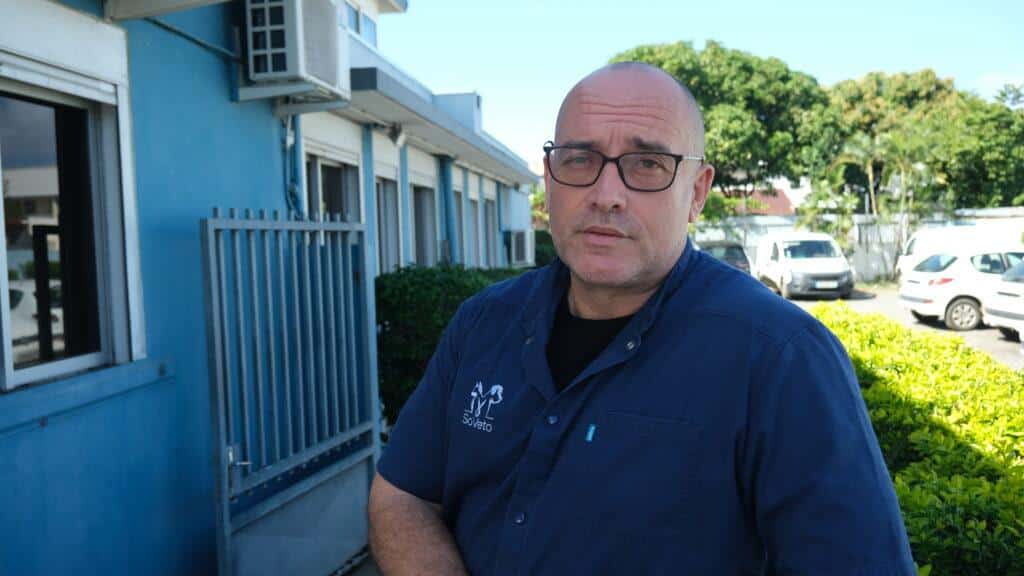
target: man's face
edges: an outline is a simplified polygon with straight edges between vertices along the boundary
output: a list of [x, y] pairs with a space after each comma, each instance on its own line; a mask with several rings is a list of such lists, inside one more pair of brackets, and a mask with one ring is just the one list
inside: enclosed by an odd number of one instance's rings
[[[613, 163], [606, 164], [594, 185], [586, 187], [573, 187], [555, 182], [546, 161], [545, 179], [552, 237], [559, 256], [578, 279], [589, 285], [608, 288], [647, 288], [661, 281], [678, 259], [685, 244], [688, 223], [698, 217], [713, 176], [712, 167], [685, 159], [679, 166], [673, 185], [659, 192], [636, 192], [626, 187]], [[647, 70], [618, 69], [598, 72], [577, 85], [564, 102], [556, 130], [556, 145], [581, 144], [612, 157], [628, 152], [661, 151], [687, 155], [702, 154], [703, 150], [692, 149], [691, 134], [692, 111], [679, 88], [671, 79]]]

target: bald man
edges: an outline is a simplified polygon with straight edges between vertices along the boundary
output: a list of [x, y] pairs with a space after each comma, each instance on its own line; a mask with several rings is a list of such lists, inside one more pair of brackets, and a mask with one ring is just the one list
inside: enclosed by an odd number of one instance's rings
[[836, 338], [816, 320], [768, 291], [750, 277], [691, 248], [686, 225], [699, 217], [715, 173], [703, 156], [703, 121], [693, 96], [669, 75], [645, 64], [627, 63], [601, 68], [578, 83], [562, 103], [553, 140], [545, 145], [545, 175], [551, 231], [559, 261], [490, 288], [465, 302], [451, 321], [418, 388], [401, 413], [379, 465], [370, 496], [371, 545], [384, 574], [814, 574], [899, 575], [916, 573], [893, 489], [846, 353]]

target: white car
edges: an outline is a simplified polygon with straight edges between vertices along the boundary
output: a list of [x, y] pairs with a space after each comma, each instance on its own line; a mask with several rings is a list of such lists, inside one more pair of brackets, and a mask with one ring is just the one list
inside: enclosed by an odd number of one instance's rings
[[786, 298], [803, 295], [848, 297], [854, 289], [854, 272], [835, 240], [829, 234], [793, 231], [768, 235], [759, 242], [756, 255], [756, 277]]
[[905, 275], [900, 284], [899, 295], [901, 305], [912, 313], [916, 319], [940, 318], [949, 329], [961, 331], [975, 329], [982, 321], [985, 302], [989, 295], [995, 292], [1003, 273], [1024, 259], [1024, 246], [1018, 244], [997, 246], [989, 245], [967, 245], [935, 253], [926, 258]]
[[999, 329], [1007, 339], [1018, 339], [1024, 332], [1024, 263], [1018, 263], [1003, 274], [994, 292], [989, 295], [985, 300], [983, 311], [985, 323]]

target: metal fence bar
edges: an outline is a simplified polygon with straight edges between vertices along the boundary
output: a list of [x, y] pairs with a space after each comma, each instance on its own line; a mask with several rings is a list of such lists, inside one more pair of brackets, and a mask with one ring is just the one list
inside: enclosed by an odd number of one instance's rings
[[[275, 323], [275, 315], [274, 294], [271, 280], [272, 276], [271, 253], [269, 238], [272, 231], [258, 231], [262, 241], [264, 269], [264, 276], [267, 311], [267, 340], [269, 372], [268, 383], [270, 391], [271, 403], [273, 454], [273, 462], [281, 460], [280, 449], [280, 422], [278, 396], [279, 383], [276, 366], [276, 350], [277, 346], [274, 329]], [[260, 210], [259, 216], [262, 221], [266, 219], [266, 210]]]
[[[312, 245], [315, 285], [314, 283], [317, 304], [315, 316], [316, 320], [317, 341], [318, 345], [316, 351], [317, 366], [320, 386], [319, 396], [320, 416], [318, 429], [322, 440], [330, 435], [328, 423], [327, 374], [325, 353], [324, 298], [322, 263], [323, 252], [321, 240], [325, 237], [322, 232], [314, 236]], [[323, 216], [318, 214], [316, 219], [321, 220]]]
[[338, 259], [339, 274], [342, 280], [338, 288], [338, 309], [342, 316], [339, 320], [340, 328], [340, 354], [341, 364], [338, 377], [339, 390], [337, 408], [341, 419], [340, 424], [342, 430], [347, 430], [350, 426], [348, 407], [349, 371], [348, 341], [349, 337], [347, 319], [349, 312], [346, 302], [346, 295], [351, 288], [351, 276], [347, 265], [346, 252], [349, 232], [343, 232], [336, 233], [333, 242]]
[[[289, 335], [288, 323], [287, 296], [285, 280], [286, 270], [283, 248], [282, 234], [280, 230], [273, 230], [277, 252], [279, 292], [281, 296], [281, 323], [282, 345], [282, 364], [284, 396], [286, 458], [294, 452], [292, 425], [291, 380], [290, 368]], [[280, 214], [276, 209], [272, 214], [275, 221], [280, 221]]]
[[[234, 426], [232, 384], [232, 375], [230, 357], [230, 330], [227, 307], [227, 295], [226, 291], [227, 275], [225, 267], [224, 244], [224, 231], [211, 227], [212, 233], [211, 235], [216, 247], [216, 263], [217, 269], [213, 274], [217, 281], [220, 302], [218, 307], [220, 315], [219, 323], [220, 329], [218, 336], [221, 340], [221, 354], [220, 363], [223, 367], [224, 375], [224, 388], [223, 395], [225, 400], [224, 405], [225, 411], [224, 415], [226, 431], [226, 441], [229, 446], [234, 444], [236, 433]], [[220, 210], [215, 208], [214, 213], [215, 218], [220, 216]]]
[[365, 231], [365, 224], [346, 222], [328, 223], [321, 223], [311, 220], [287, 220], [279, 224], [269, 220], [263, 221], [255, 219], [249, 220], [234, 219], [230, 218], [216, 218], [209, 220], [210, 224], [217, 228], [225, 228], [235, 230], [285, 230], [297, 232], [346, 231], [359, 232]]
[[355, 391], [358, 381], [357, 365], [358, 353], [356, 349], [355, 328], [355, 300], [354, 293], [357, 284], [354, 280], [354, 264], [352, 254], [352, 237], [350, 233], [345, 244], [346, 277], [349, 281], [349, 288], [346, 295], [346, 312], [345, 316], [348, 334], [352, 336], [348, 340], [349, 347], [348, 352], [348, 386], [346, 398], [346, 403], [350, 424], [358, 423], [358, 415], [355, 399]]
[[[257, 272], [258, 264], [256, 256], [256, 242], [255, 237], [256, 231], [246, 230], [246, 238], [248, 247], [249, 269], [249, 285], [251, 297], [250, 306], [252, 321], [251, 335], [253, 347], [253, 353], [256, 418], [256, 436], [258, 452], [260, 456], [259, 465], [253, 464], [253, 470], [267, 466], [263, 365], [260, 353], [263, 349], [261, 340], [261, 324], [259, 300], [259, 284], [257, 280]], [[251, 209], [246, 209], [245, 214], [246, 220], [251, 220], [253, 215]]]
[[[236, 320], [239, 368], [239, 384], [243, 437], [240, 443], [240, 455], [243, 460], [251, 461], [250, 447], [251, 437], [249, 410], [248, 389], [247, 385], [248, 379], [247, 362], [245, 348], [241, 343], [245, 341], [245, 331], [243, 293], [241, 281], [242, 273], [238, 230], [232, 230], [232, 244], [234, 260], [234, 281]], [[228, 213], [231, 218], [236, 217], [233, 209]], [[243, 476], [248, 474], [248, 470], [243, 468]]]
[[306, 351], [307, 371], [309, 375], [308, 381], [309, 385], [307, 399], [309, 403], [308, 411], [312, 442], [305, 444], [305, 448], [317, 442], [317, 414], [315, 402], [316, 385], [315, 378], [315, 370], [313, 329], [311, 283], [310, 242], [311, 236], [309, 231], [303, 231], [301, 238], [305, 264], [304, 268], [303, 285], [305, 315], [303, 324], [309, 345]]
[[326, 404], [335, 407], [333, 420], [328, 427], [329, 433], [336, 433], [341, 431], [339, 415], [337, 409], [338, 385], [336, 335], [334, 297], [335, 271], [334, 261], [335, 255], [333, 239], [337, 232], [327, 232], [324, 238], [324, 247], [326, 255], [327, 269], [326, 273], [327, 283], [327, 294], [325, 299], [327, 307], [326, 313], [328, 328], [328, 343], [324, 350], [329, 360], [328, 364], [329, 384], [329, 398], [325, 398]]
[[297, 394], [296, 403], [298, 407], [298, 429], [299, 443], [297, 451], [303, 451], [308, 444], [308, 439], [305, 422], [304, 369], [303, 371], [304, 353], [302, 342], [300, 305], [301, 295], [299, 288], [298, 255], [295, 244], [295, 238], [300, 232], [290, 230], [288, 234], [289, 252], [292, 258], [293, 309], [295, 322], [295, 328], [293, 332], [295, 336], [296, 350], [296, 390]]

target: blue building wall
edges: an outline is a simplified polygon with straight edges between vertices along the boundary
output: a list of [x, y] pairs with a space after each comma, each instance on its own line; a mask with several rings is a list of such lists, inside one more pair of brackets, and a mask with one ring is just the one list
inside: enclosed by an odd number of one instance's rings
[[[216, 206], [285, 210], [282, 127], [273, 117], [270, 102], [234, 103], [231, 99], [232, 66], [223, 58], [146, 21], [123, 22], [128, 35], [138, 214], [148, 360], [36, 386], [0, 396], [0, 504], [3, 532], [0, 536], [0, 574], [199, 574], [211, 572], [216, 566], [212, 460], [199, 223]], [[215, 44], [230, 47], [230, 4], [172, 14], [161, 18]], [[68, 0], [66, 4], [101, 16], [102, 0]]]

